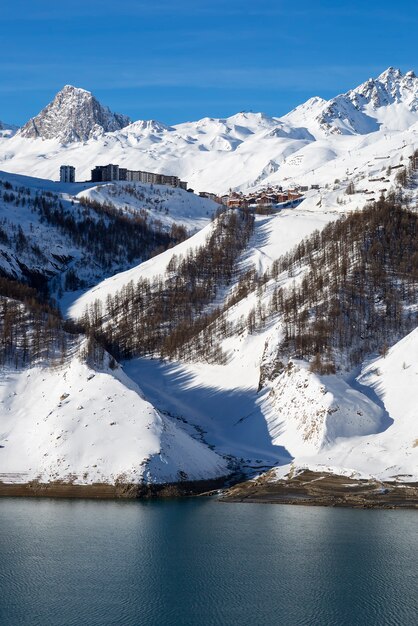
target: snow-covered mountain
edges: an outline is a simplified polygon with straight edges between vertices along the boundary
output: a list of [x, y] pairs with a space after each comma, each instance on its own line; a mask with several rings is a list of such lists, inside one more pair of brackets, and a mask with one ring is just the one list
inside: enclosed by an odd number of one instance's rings
[[0, 142], [0, 167], [7, 171], [48, 178], [57, 178], [60, 165], [67, 162], [77, 168], [77, 180], [89, 180], [91, 170], [96, 164], [117, 163], [123, 167], [178, 175], [199, 191], [227, 192], [229, 188], [245, 189], [270, 184], [329, 184], [333, 182], [329, 166], [331, 162], [337, 179], [347, 168], [347, 155], [351, 156], [355, 168], [367, 172], [368, 158], [363, 157], [365, 146], [375, 146], [373, 156], [385, 156], [389, 141], [393, 139], [397, 149], [415, 138], [418, 131], [418, 80], [413, 72], [402, 73], [390, 67], [378, 77], [328, 101], [315, 96], [281, 118], [268, 116], [261, 113], [242, 112], [225, 119], [204, 118], [200, 120], [169, 126], [155, 120], [130, 122], [127, 118], [114, 115], [100, 105], [89, 92], [72, 87], [65, 87], [41, 114], [26, 124], [15, 136]]
[[381, 128], [387, 131], [395, 131], [404, 130], [417, 121], [418, 107], [418, 80], [414, 72], [410, 71], [403, 75], [400, 70], [390, 67], [376, 79], [371, 78], [358, 87], [329, 101], [323, 108], [316, 119], [320, 127], [331, 133], [348, 134], [358, 134], [362, 135], [374, 132]]
[[[2, 371], [0, 407], [0, 474], [16, 475], [16, 482], [33, 479], [113, 482], [123, 475], [127, 481], [161, 482], [187, 478], [217, 477], [236, 467], [249, 473], [277, 467], [277, 479], [302, 467], [385, 480], [418, 481], [417, 394], [416, 390], [418, 335], [416, 330], [416, 274], [407, 263], [416, 261], [416, 214], [413, 210], [418, 198], [418, 142], [417, 77], [390, 68], [379, 77], [329, 101], [313, 98], [282, 118], [249, 113], [170, 126], [154, 121], [138, 121], [111, 132], [103, 132], [63, 145], [60, 137], [29, 138], [21, 134], [0, 140], [1, 168], [56, 175], [60, 163], [74, 163], [83, 177], [94, 164], [112, 162], [126, 167], [178, 174], [200, 190], [215, 191], [272, 184], [317, 183], [297, 208], [255, 217], [247, 240], [234, 259], [230, 280], [219, 279], [223, 256], [213, 234], [228, 235], [227, 215], [210, 222], [214, 204], [178, 189], [125, 183], [65, 185], [1, 173], [0, 178], [0, 273], [22, 280], [37, 273], [48, 277], [71, 275], [53, 293], [67, 290], [60, 302], [63, 313], [77, 322], [72, 328], [98, 329], [116, 351], [120, 340], [148, 341], [155, 324], [166, 353], [151, 347], [123, 363], [123, 371], [108, 361], [97, 368], [72, 353], [54, 370], [34, 361], [30, 368]], [[121, 240], [111, 220], [126, 219], [159, 220], [163, 234], [180, 223], [195, 234], [144, 262], [128, 247], [134, 238], [131, 223]], [[306, 347], [283, 351], [292, 328], [305, 328], [304, 341], [323, 331], [330, 341], [336, 338], [310, 323], [332, 319], [336, 330], [343, 328], [340, 345], [328, 343], [337, 368], [326, 373], [313, 367], [314, 354], [300, 355]], [[383, 194], [399, 198], [405, 208], [393, 205], [384, 224], [364, 221], [367, 238], [354, 227], [367, 212], [351, 215]], [[364, 299], [342, 277], [370, 275], [384, 290]], [[192, 344], [186, 358], [173, 352], [173, 335], [163, 334], [179, 320], [180, 335]], [[210, 282], [212, 299], [198, 302], [196, 336], [186, 334], [196, 319], [188, 301], [198, 301]], [[331, 226], [342, 216], [350, 219], [351, 228], [330, 236]], [[364, 307], [342, 312], [343, 293]], [[407, 254], [399, 253], [393, 231], [405, 235]], [[379, 341], [387, 331], [389, 342], [376, 341], [375, 321], [383, 318]], [[359, 315], [354, 324], [336, 323], [353, 310]], [[75, 286], [73, 270], [88, 282], [95, 287]], [[211, 360], [195, 347], [199, 344], [219, 357]], [[198, 260], [208, 271], [208, 280], [200, 281]], [[347, 345], [359, 355], [354, 364], [348, 358]], [[293, 249], [310, 235], [296, 256]], [[286, 298], [293, 289], [295, 306]], [[408, 185], [398, 175], [408, 172]], [[217, 259], [216, 273], [208, 259]], [[389, 332], [390, 324], [406, 320]], [[232, 253], [231, 237], [226, 256]], [[168, 353], [178, 360], [164, 360]]]
[[102, 106], [90, 92], [67, 84], [55, 97], [53, 101], [44, 108], [38, 115], [27, 122], [19, 131], [20, 136], [30, 139], [54, 139], [63, 144], [85, 141], [91, 138], [100, 136], [104, 133], [119, 130], [131, 122], [127, 116], [111, 112], [109, 108]]

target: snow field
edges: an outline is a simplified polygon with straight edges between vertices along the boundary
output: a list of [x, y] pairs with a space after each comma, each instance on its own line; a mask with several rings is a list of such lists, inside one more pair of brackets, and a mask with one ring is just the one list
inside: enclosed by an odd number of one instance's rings
[[68, 363], [55, 369], [37, 367], [18, 372], [7, 370], [2, 373], [0, 387], [1, 426], [0, 449], [0, 478], [5, 482], [25, 482], [36, 479], [42, 482], [61, 480], [80, 484], [125, 482], [130, 483], [161, 483], [178, 481], [180, 476], [193, 480], [218, 477], [228, 473], [227, 462], [155, 410], [145, 399], [139, 388], [118, 368], [113, 370], [106, 366], [101, 370], [93, 370], [76, 355]]

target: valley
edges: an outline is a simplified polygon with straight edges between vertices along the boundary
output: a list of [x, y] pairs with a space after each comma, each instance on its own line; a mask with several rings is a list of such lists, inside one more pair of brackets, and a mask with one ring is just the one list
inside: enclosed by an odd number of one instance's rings
[[[367, 494], [345, 503], [379, 507], [378, 484], [393, 492], [384, 502], [395, 507], [405, 492], [404, 506], [418, 506], [413, 491], [418, 480], [417, 381], [418, 372], [417, 265], [418, 78], [390, 68], [380, 76], [328, 102], [315, 97], [280, 119], [244, 112], [223, 120], [207, 119], [171, 127], [155, 122], [133, 122], [103, 110], [92, 119], [90, 93], [66, 87], [42, 113], [21, 130], [1, 131], [0, 169], [0, 202], [0, 239], [2, 371], [0, 381], [0, 493], [48, 495], [62, 484], [63, 493], [85, 493], [139, 496], [138, 486], [155, 494], [174, 484], [182, 493], [249, 479], [225, 497], [275, 501], [267, 496], [312, 477], [335, 476], [334, 487], [318, 497], [321, 504], [343, 504], [342, 485], [365, 484]], [[202, 192], [249, 194], [275, 186], [307, 186], [299, 205], [265, 212], [249, 207], [230, 208], [180, 188], [126, 181], [71, 183], [51, 182], [63, 162], [73, 163], [82, 176], [88, 176], [86, 163], [109, 162], [132, 168], [174, 173]], [[74, 101], [84, 115], [73, 117]]]

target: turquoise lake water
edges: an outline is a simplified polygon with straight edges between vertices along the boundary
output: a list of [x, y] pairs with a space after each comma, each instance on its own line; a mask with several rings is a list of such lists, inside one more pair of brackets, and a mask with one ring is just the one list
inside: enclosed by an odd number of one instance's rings
[[137, 502], [37, 499], [1, 499], [0, 505], [0, 626], [38, 625], [87, 626], [127, 625], [131, 626], [219, 626], [308, 625], [316, 626], [375, 625], [418, 625], [418, 515], [416, 511], [381, 511], [252, 504], [228, 504], [209, 499], [141, 503]]

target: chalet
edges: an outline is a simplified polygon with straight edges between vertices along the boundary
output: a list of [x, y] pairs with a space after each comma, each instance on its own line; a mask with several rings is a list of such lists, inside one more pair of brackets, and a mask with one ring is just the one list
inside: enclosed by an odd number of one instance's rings
[[290, 201], [298, 199], [302, 197], [302, 194], [298, 191], [294, 189], [292, 190], [288, 190], [288, 200]]
[[230, 208], [244, 208], [248, 207], [248, 203], [247, 198], [241, 193], [233, 192], [229, 194], [227, 201], [227, 206]]
[[200, 197], [210, 199], [214, 201], [218, 201], [219, 198], [218, 197], [216, 194], [208, 192], [199, 192], [199, 195]]

